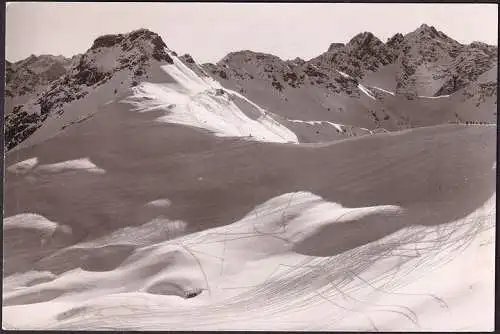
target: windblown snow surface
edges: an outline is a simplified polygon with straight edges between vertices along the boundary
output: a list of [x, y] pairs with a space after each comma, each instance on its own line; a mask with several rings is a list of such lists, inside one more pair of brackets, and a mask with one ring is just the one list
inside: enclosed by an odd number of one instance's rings
[[[275, 120], [271, 114], [235, 92], [224, 88], [208, 77], [200, 77], [174, 56], [174, 64], [160, 66], [173, 81], [139, 83], [125, 100], [107, 103], [91, 118], [46, 141], [20, 149], [7, 156], [4, 237], [3, 329], [211, 330], [370, 330], [427, 331], [492, 330], [494, 315], [494, 299], [495, 155], [495, 127], [487, 126], [446, 125], [377, 134], [333, 142], [300, 144], [294, 133]], [[252, 118], [231, 99], [243, 99], [259, 113]]]
[[[203, 152], [174, 157], [161, 137], [153, 150], [143, 152], [141, 163], [130, 164], [135, 150], [115, 156], [98, 150], [89, 158], [107, 167], [103, 175], [84, 171], [65, 179], [63, 170], [53, 175], [35, 175], [36, 182], [28, 186], [21, 175], [10, 172], [6, 191], [16, 198], [7, 199], [7, 212], [16, 212], [15, 200], [37, 203], [50, 194], [54, 208], [38, 206], [40, 214], [8, 215], [4, 225], [6, 276], [4, 282], [3, 327], [9, 329], [232, 330], [492, 330], [494, 316], [494, 233], [495, 199], [492, 163], [494, 159], [493, 127], [445, 126], [352, 139], [318, 146], [219, 143], [216, 156]], [[19, 152], [21, 161], [50, 147], [55, 153], [59, 144], [79, 139], [77, 131], [72, 136]], [[129, 210], [144, 211], [149, 220], [131, 226]], [[88, 217], [104, 217], [100, 223], [116, 226], [107, 232], [90, 223]], [[87, 224], [93, 236], [79, 241], [73, 236]], [[226, 212], [237, 209], [243, 215], [228, 221]], [[222, 224], [210, 225], [214, 215], [222, 218]], [[218, 207], [217, 197], [231, 195]], [[249, 166], [245, 161], [267, 161]], [[168, 167], [180, 161], [182, 168]], [[62, 214], [61, 205], [72, 214]], [[122, 146], [106, 146], [109, 151]], [[188, 200], [202, 194], [199, 201]], [[63, 192], [62, 179], [68, 184]], [[202, 137], [210, 143], [211, 135]]]
[[[492, 329], [493, 316], [493, 260], [491, 256], [494, 238], [491, 231], [472, 241], [472, 235], [485, 226], [471, 227], [471, 221], [480, 221], [481, 225], [492, 219], [493, 198], [483, 207], [467, 218], [439, 227], [415, 227], [394, 234], [377, 242], [331, 257], [311, 257], [295, 253], [293, 248], [329, 224], [344, 224], [350, 220], [376, 214], [396, 217], [403, 214], [403, 210], [396, 206], [345, 208], [306, 191], [281, 195], [261, 204], [236, 223], [167, 241], [159, 240], [173, 235], [173, 231], [161, 231], [167, 223], [116, 232], [107, 239], [70, 247], [96, 249], [107, 246], [130, 245], [137, 249], [115, 270], [101, 272], [77, 268], [55, 277], [48, 272], [32, 272], [6, 277], [4, 301], [4, 328], [126, 329], [215, 330], [265, 330], [271, 328], [281, 330], [388, 330], [392, 329], [407, 330]], [[186, 292], [201, 293], [194, 299], [183, 299]], [[36, 285], [26, 284], [38, 277], [47, 279]]]

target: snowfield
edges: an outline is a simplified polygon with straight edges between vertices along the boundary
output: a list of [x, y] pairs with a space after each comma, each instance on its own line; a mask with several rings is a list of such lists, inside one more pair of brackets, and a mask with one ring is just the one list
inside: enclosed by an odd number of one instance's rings
[[[406, 229], [368, 245], [335, 256], [323, 257], [305, 256], [293, 250], [312, 235], [319, 234], [324, 226], [331, 224], [348, 224], [351, 219], [374, 215], [397, 216], [403, 213], [399, 207], [345, 208], [308, 192], [282, 194], [258, 206], [237, 223], [165, 241], [158, 240], [159, 229], [148, 224], [134, 230], [118, 231], [104, 241], [73, 246], [96, 249], [133, 243], [138, 247], [114, 270], [102, 272], [80, 268], [69, 271], [34, 286], [26, 287], [24, 283], [34, 276], [43, 276], [44, 272], [28, 272], [7, 281], [4, 297], [4, 328], [96, 329], [235, 330], [276, 328], [282, 330], [390, 330], [395, 327], [401, 330], [445, 331], [451, 327], [491, 330], [493, 326], [494, 231], [491, 227], [494, 219], [494, 198], [467, 218], [438, 227], [418, 227]], [[199, 295], [194, 299], [183, 299], [190, 290]], [[465, 303], [460, 291], [470, 291]], [[418, 238], [418, 247], [414, 247], [410, 239]], [[125, 251], [116, 249], [114, 257]]]
[[[37, 215], [8, 214], [6, 228], [3, 326], [7, 329], [224, 330], [399, 330], [403, 331], [486, 330], [493, 329], [494, 297], [495, 198], [492, 166], [495, 152], [491, 142], [495, 131], [488, 127], [447, 126], [376, 135], [320, 145], [274, 145], [267, 143], [223, 140], [185, 128], [168, 128], [161, 127], [147, 132], [157, 139], [152, 147], [146, 137], [141, 150], [131, 148], [113, 156], [107, 152], [129, 145], [123, 138], [99, 151], [92, 142], [85, 144], [95, 152], [89, 156], [83, 143], [73, 155], [87, 156], [107, 169], [105, 174], [91, 175], [85, 170], [76, 170], [70, 179], [64, 173], [48, 174], [44, 182], [28, 183], [23, 175], [13, 174], [7, 178], [7, 211], [16, 213], [18, 200], [28, 206], [46, 202]], [[108, 110], [101, 116], [117, 118], [88, 121], [113, 126], [122, 121], [120, 129], [136, 142], [140, 113], [128, 128], [122, 112]], [[50, 146], [54, 161], [60, 161], [58, 145], [67, 145], [68, 137], [19, 152], [19, 160], [39, 155]], [[205, 143], [216, 142], [211, 150], [175, 155], [180, 141], [188, 148], [196, 133]], [[85, 126], [69, 136], [73, 143], [87, 142]], [[440, 173], [438, 185], [432, 180], [437, 167]], [[108, 226], [91, 219], [102, 215]], [[163, 136], [177, 139], [173, 141], [160, 140]], [[265, 164], [248, 164], [255, 159]], [[272, 182], [261, 181], [272, 176]], [[43, 201], [50, 194], [51, 202]]]

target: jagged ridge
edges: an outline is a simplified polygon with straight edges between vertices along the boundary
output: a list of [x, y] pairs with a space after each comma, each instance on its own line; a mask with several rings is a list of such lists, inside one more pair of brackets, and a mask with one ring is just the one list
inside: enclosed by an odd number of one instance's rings
[[[67, 70], [55, 80], [50, 81], [44, 91], [26, 103], [14, 106], [12, 112], [6, 116], [5, 144], [7, 149], [11, 149], [27, 138], [38, 129], [51, 113], [60, 114], [64, 113], [64, 105], [85, 97], [92, 90], [108, 82], [117, 72], [125, 70], [131, 73], [132, 85], [137, 84], [145, 75], [152, 61], [162, 62], [172, 64], [173, 60], [168, 54], [168, 48], [159, 35], [146, 29], [139, 29], [127, 34], [106, 35], [97, 38], [88, 51], [79, 56], [75, 56]], [[36, 58], [31, 57], [24, 61], [24, 64], [32, 64]]]

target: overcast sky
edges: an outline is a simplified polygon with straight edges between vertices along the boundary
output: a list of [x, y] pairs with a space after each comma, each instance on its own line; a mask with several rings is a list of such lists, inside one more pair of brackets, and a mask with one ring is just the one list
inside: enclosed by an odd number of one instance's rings
[[469, 43], [475, 40], [497, 45], [498, 17], [497, 5], [489, 4], [325, 4], [213, 3], [52, 3], [48, 2], [24, 3], [8, 3], [6, 13], [6, 58], [10, 61], [22, 60], [32, 54], [49, 54], [69, 56], [86, 51], [97, 36], [112, 33], [123, 33], [140, 28], [147, 28], [161, 35], [167, 45], [179, 53], [190, 53], [198, 62], [216, 62], [229, 52], [246, 49], [274, 54], [284, 59], [299, 57], [309, 59], [325, 51], [332, 42], [346, 42], [359, 32], [370, 31], [384, 41], [399, 31], [404, 34], [414, 30], [423, 23], [434, 26], [459, 42]]

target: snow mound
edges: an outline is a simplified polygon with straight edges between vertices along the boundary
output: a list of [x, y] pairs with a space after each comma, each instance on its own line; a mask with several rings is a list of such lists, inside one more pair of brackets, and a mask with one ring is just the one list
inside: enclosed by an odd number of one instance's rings
[[20, 214], [10, 217], [4, 219], [4, 231], [14, 229], [29, 229], [42, 231], [51, 234], [55, 232], [58, 227], [66, 230], [70, 230], [70, 228], [49, 220], [41, 215], [29, 213], [24, 214]]
[[[199, 76], [184, 64], [176, 57], [172, 55], [174, 64], [161, 66], [161, 69], [174, 79], [176, 83], [160, 83], [142, 82], [137, 87], [133, 87], [133, 95], [125, 100], [136, 108], [140, 113], [155, 110], [166, 111], [165, 115], [158, 118], [156, 121], [186, 125], [208, 130], [218, 136], [228, 137], [245, 137], [252, 140], [268, 142], [290, 143], [298, 143], [297, 136], [290, 130], [275, 120], [265, 111], [238, 93], [224, 88], [212, 78]], [[233, 101], [234, 96], [244, 99], [259, 110], [261, 115], [255, 120], [249, 118]]]
[[147, 203], [146, 206], [151, 207], [168, 207], [171, 205], [171, 201], [167, 199], [156, 199], [158, 200], [154, 200]]
[[93, 163], [91, 162], [89, 158], [79, 158], [81, 159], [70, 160], [58, 163], [41, 165], [37, 167], [37, 171], [42, 171], [51, 173], [55, 173], [62, 172], [70, 170], [83, 170], [92, 173], [100, 174], [104, 174], [105, 170], [98, 167]]
[[7, 168], [7, 171], [17, 174], [25, 174], [32, 170], [38, 163], [38, 159], [39, 158], [35, 157], [33, 158], [27, 159], [12, 165]]

